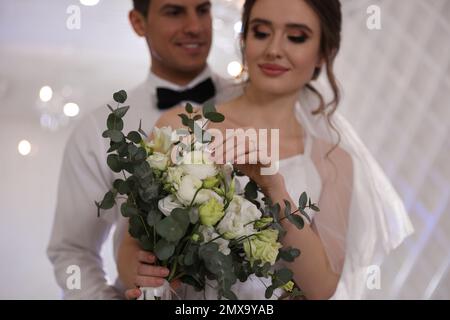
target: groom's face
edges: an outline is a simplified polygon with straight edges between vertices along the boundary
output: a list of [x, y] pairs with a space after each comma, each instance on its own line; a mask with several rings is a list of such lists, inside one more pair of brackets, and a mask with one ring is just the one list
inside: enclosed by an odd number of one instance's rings
[[165, 72], [199, 72], [205, 67], [212, 40], [212, 29], [211, 4], [209, 0], [151, 0], [146, 21], [146, 36], [150, 49], [152, 57], [152, 67], [153, 71]]

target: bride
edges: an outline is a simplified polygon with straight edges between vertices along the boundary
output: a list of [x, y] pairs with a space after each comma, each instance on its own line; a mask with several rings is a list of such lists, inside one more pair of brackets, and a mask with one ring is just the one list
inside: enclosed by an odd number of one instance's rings
[[[350, 126], [336, 111], [339, 101], [339, 92], [333, 70], [334, 61], [340, 47], [341, 19], [341, 8], [339, 0], [247, 0], [244, 5], [243, 14], [242, 52], [248, 77], [241, 96], [216, 108], [226, 117], [224, 122], [210, 125], [223, 132], [227, 129], [245, 128], [264, 129], [279, 129], [279, 171], [271, 175], [261, 175], [261, 164], [238, 164], [229, 153], [215, 155], [235, 164], [236, 168], [255, 181], [272, 201], [284, 207], [284, 200], [288, 200], [294, 209], [299, 196], [304, 190], [318, 204], [320, 211], [313, 216], [310, 224], [305, 220], [305, 227], [300, 231], [288, 223], [284, 226], [288, 232], [283, 241], [284, 246], [298, 248], [302, 254], [288, 266], [294, 273], [294, 280], [308, 299], [363, 299], [370, 289], [370, 270], [381, 265], [383, 259], [414, 231], [401, 201], [382, 171]], [[119, 275], [128, 288], [139, 286], [157, 286], [168, 271], [152, 265], [155, 256], [140, 252], [138, 272], [129, 259], [137, 259], [138, 243], [127, 234], [119, 252]], [[240, 299], [263, 299], [265, 288], [257, 279], [249, 279], [246, 283], [236, 283], [235, 291]], [[323, 96], [311, 83], [324, 71], [333, 94], [332, 102], [325, 102]], [[179, 107], [165, 113], [157, 122], [156, 127], [168, 126], [179, 127]], [[193, 299], [204, 297], [185, 287], [182, 298]], [[244, 154], [250, 155], [258, 150], [245, 144]], [[127, 290], [128, 298], [139, 296], [139, 289]]]

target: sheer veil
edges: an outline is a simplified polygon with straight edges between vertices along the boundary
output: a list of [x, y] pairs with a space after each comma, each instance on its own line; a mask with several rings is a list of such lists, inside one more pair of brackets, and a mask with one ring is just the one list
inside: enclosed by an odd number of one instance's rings
[[[339, 150], [345, 152], [351, 159], [352, 174], [348, 176], [343, 190], [328, 189], [332, 194], [319, 200], [319, 207], [329, 209], [315, 214], [312, 227], [316, 230], [323, 243], [333, 271], [341, 274], [337, 289], [332, 299], [365, 299], [370, 288], [368, 284], [370, 272], [380, 267], [385, 257], [413, 232], [413, 228], [401, 199], [376, 161], [364, 145], [352, 127], [339, 113], [335, 112], [330, 120], [340, 136]], [[300, 92], [299, 102], [296, 106], [296, 116], [306, 132], [314, 139], [313, 147], [319, 156], [311, 157], [316, 168], [334, 168], [338, 170], [341, 166], [339, 158], [327, 157], [327, 153], [338, 141], [338, 134], [332, 130], [324, 115], [311, 115], [319, 104], [318, 97], [306, 88]], [[345, 205], [342, 195], [344, 190], [348, 195], [348, 201]]]

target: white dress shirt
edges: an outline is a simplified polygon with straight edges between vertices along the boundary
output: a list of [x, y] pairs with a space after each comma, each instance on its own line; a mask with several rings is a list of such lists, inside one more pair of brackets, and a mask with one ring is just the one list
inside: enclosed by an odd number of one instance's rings
[[[121, 215], [118, 206], [106, 211], [102, 211], [101, 217], [97, 218], [97, 210], [94, 201], [101, 201], [104, 195], [111, 187], [116, 176], [107, 165], [107, 152], [109, 141], [101, 136], [106, 127], [106, 120], [110, 110], [104, 105], [81, 119], [68, 140], [64, 154], [59, 183], [57, 204], [51, 237], [47, 252], [49, 258], [53, 264], [56, 278], [65, 299], [119, 299], [123, 297], [123, 289], [118, 280], [114, 286], [107, 285], [100, 251], [113, 225], [117, 225], [114, 237], [114, 253], [116, 260], [119, 245], [127, 225], [126, 220]], [[133, 90], [128, 92], [128, 98], [125, 104], [131, 106], [124, 119], [124, 133], [138, 129], [141, 119], [143, 129], [149, 133], [162, 112], [156, 108], [156, 87], [163, 87], [175, 90], [183, 90], [191, 88], [211, 76], [216, 88], [215, 103], [220, 103], [239, 95], [239, 87], [213, 73], [208, 67], [187, 86], [182, 87], [164, 80], [151, 73], [145, 82]], [[68, 277], [67, 268], [72, 265], [80, 266], [81, 289], [69, 289], [66, 284]]]

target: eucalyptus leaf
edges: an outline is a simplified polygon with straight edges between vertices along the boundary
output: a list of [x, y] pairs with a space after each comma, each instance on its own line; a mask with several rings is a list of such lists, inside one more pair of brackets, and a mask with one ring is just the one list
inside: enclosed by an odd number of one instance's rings
[[160, 239], [156, 244], [154, 249], [155, 253], [159, 260], [166, 260], [168, 259], [174, 254], [175, 250], [175, 244], [169, 242], [164, 239]]
[[276, 289], [272, 286], [271, 286], [267, 287], [267, 288], [265, 292], [265, 297], [266, 299], [270, 299], [272, 297], [274, 289]]
[[186, 112], [191, 113], [189, 114], [193, 113], [193, 108], [192, 104], [188, 103], [187, 102], [185, 108]]
[[134, 143], [138, 144], [142, 141], [142, 137], [139, 132], [135, 131], [128, 132], [127, 139], [133, 142]]
[[103, 200], [99, 203], [99, 208], [106, 210], [111, 208], [114, 206], [115, 202], [115, 195], [112, 191], [108, 191], [104, 196]]
[[114, 154], [109, 154], [107, 158], [107, 163], [109, 167], [112, 171], [117, 173], [121, 171], [122, 170], [122, 166], [119, 160], [119, 159], [118, 155]]
[[168, 241], [172, 242], [176, 242], [180, 240], [185, 234], [189, 225], [189, 217], [181, 208], [178, 212], [175, 208], [170, 216], [166, 217], [160, 221], [156, 225], [156, 230], [159, 235]]
[[151, 226], [155, 226], [162, 218], [162, 214], [157, 210], [150, 210], [147, 215], [147, 223]]
[[123, 141], [124, 140], [124, 136], [122, 132], [117, 130], [107, 130], [103, 132], [102, 136], [105, 138], [110, 138], [112, 142], [114, 142], [118, 143]]
[[131, 107], [127, 106], [125, 106], [123, 107], [117, 108], [114, 112], [115, 116], [119, 118], [123, 118], [129, 109]]
[[126, 202], [121, 205], [121, 212], [122, 216], [127, 218], [133, 216], [133, 215], [137, 215], [139, 214], [139, 210], [137, 208]]
[[126, 91], [122, 90], [119, 91], [113, 94], [113, 100], [119, 103], [123, 103], [125, 102], [127, 98], [127, 94]]
[[107, 128], [110, 130], [117, 130], [121, 131], [123, 129], [124, 125], [123, 121], [122, 119], [117, 117], [114, 113], [113, 113], [109, 115], [107, 119]]
[[246, 185], [244, 189], [245, 191], [245, 198], [247, 198], [249, 200], [253, 200], [257, 198], [257, 184], [252, 180], [250, 180]]
[[223, 122], [225, 119], [225, 118], [222, 114], [215, 112], [209, 112], [204, 115], [206, 119], [207, 119], [211, 121], [217, 123]]
[[139, 240], [140, 244], [142, 248], [143, 249], [147, 251], [151, 251], [151, 253], [154, 249], [154, 245], [152, 240], [146, 235], [142, 235]]
[[307, 192], [303, 192], [299, 198], [299, 208], [304, 209], [306, 206], [308, 201], [308, 197], [306, 193]]
[[206, 114], [211, 113], [215, 113], [217, 112], [214, 104], [212, 101], [208, 101], [203, 105], [202, 112], [204, 117], [206, 118]]

